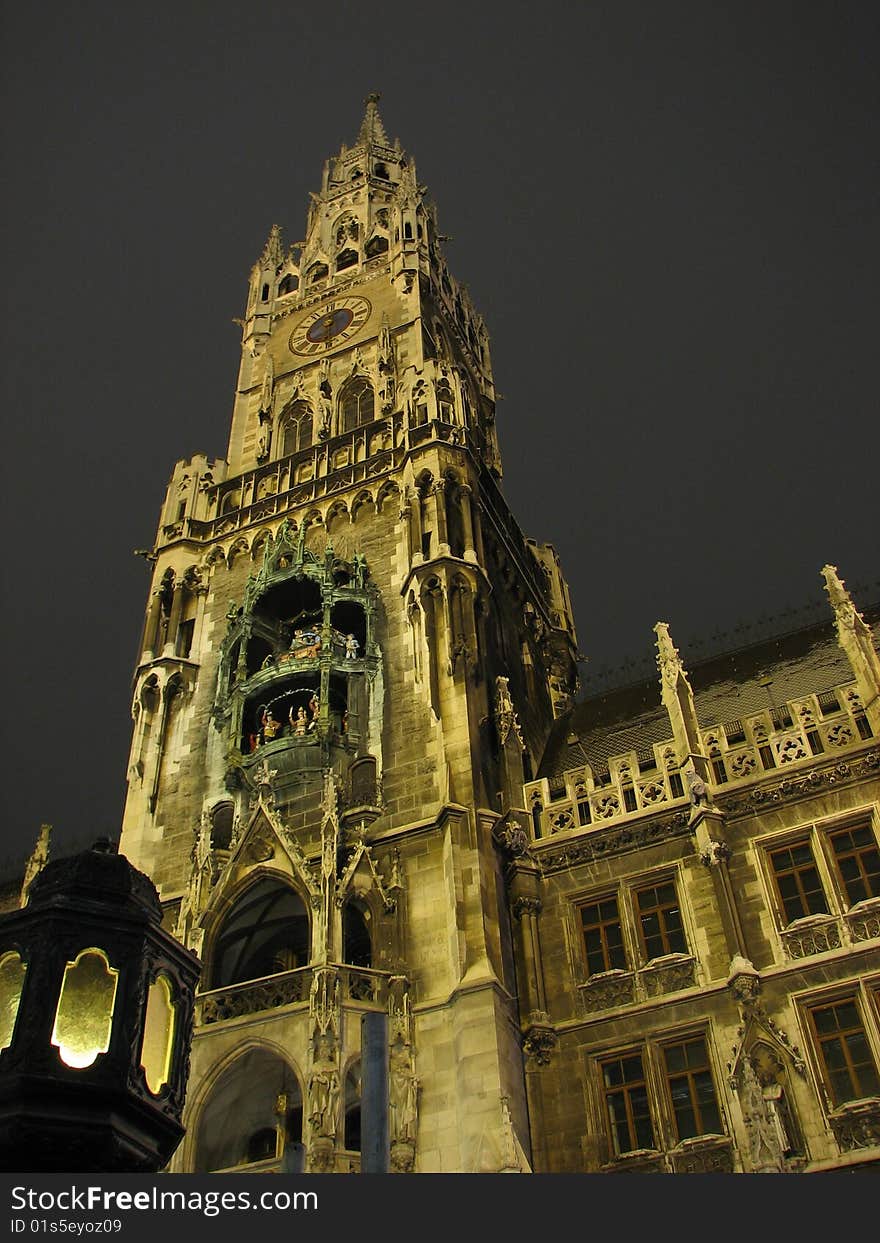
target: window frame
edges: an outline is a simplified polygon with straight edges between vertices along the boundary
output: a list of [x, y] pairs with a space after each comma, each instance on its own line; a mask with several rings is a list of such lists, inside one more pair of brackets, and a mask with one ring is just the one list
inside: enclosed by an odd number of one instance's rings
[[[691, 945], [693, 940], [688, 927], [684, 904], [681, 899], [682, 886], [678, 872], [661, 871], [635, 878], [628, 882], [630, 906], [639, 954], [638, 966], [643, 967], [673, 955], [688, 957], [695, 957]], [[668, 931], [664, 925], [661, 935], [664, 945], [663, 954], [649, 955], [647, 942], [642, 923], [642, 913], [637, 895], [650, 889], [657, 889], [666, 885], [672, 885], [675, 896], [675, 905], [679, 913], [681, 934], [684, 945], [683, 949], [666, 948], [668, 941]], [[661, 911], [666, 908], [656, 907]]]
[[[588, 980], [612, 971], [632, 971], [630, 947], [628, 943], [625, 914], [621, 911], [621, 894], [618, 888], [601, 892], [576, 901], [576, 913], [577, 927], [581, 948], [582, 959]], [[590, 924], [590, 928], [599, 928], [603, 959], [607, 964], [596, 972], [590, 969], [590, 953], [586, 941], [587, 926], [583, 924], [583, 912], [591, 907], [599, 907], [607, 901], [613, 901], [615, 905], [620, 936], [623, 965], [619, 967], [608, 965], [608, 946], [604, 928], [615, 921], [602, 919], [598, 924]]]
[[[699, 1023], [688, 1023], [679, 1028], [649, 1033], [637, 1043], [627, 1043], [592, 1052], [588, 1056], [587, 1075], [597, 1114], [609, 1164], [623, 1163], [639, 1154], [651, 1153], [659, 1156], [679, 1151], [684, 1147], [715, 1141], [734, 1142], [724, 1088], [723, 1067], [717, 1056], [711, 1021]], [[679, 1139], [679, 1127], [667, 1076], [666, 1049], [698, 1040], [702, 1040], [705, 1062], [712, 1090], [719, 1128]], [[636, 1055], [641, 1058], [642, 1081], [645, 1087], [654, 1148], [635, 1147], [622, 1151], [617, 1150], [605, 1079], [605, 1066]], [[632, 1117], [627, 1107], [627, 1121]]]
[[[826, 1114], [835, 1115], [861, 1101], [880, 1098], [880, 995], [880, 978], [851, 980], [821, 991], [801, 995], [796, 999], [809, 1062], [813, 1071], [819, 1099], [824, 1103]], [[852, 1001], [856, 1008], [878, 1084], [877, 1091], [867, 1096], [852, 1096], [837, 1102], [822, 1046], [823, 1042], [814, 1019], [815, 1012]]]
[[[722, 1099], [719, 1093], [717, 1074], [713, 1064], [713, 1057], [706, 1029], [679, 1032], [669, 1037], [664, 1036], [657, 1041], [659, 1069], [669, 1121], [670, 1135], [674, 1140], [673, 1147], [689, 1141], [727, 1135]], [[702, 1044], [706, 1064], [698, 1069], [708, 1074], [718, 1121], [718, 1130], [699, 1130], [693, 1135], [684, 1136], [680, 1134], [679, 1121], [671, 1085], [673, 1074], [668, 1065], [667, 1051], [672, 1048], [695, 1043], [699, 1040]], [[704, 1107], [700, 1105], [693, 1088], [689, 1086], [689, 1094], [692, 1110], [701, 1122]], [[686, 1066], [686, 1075], [690, 1086], [693, 1076], [692, 1068]], [[682, 1077], [680, 1072], [675, 1074], [676, 1079]]]
[[869, 895], [854, 902], [850, 901], [847, 883], [841, 871], [838, 856], [833, 844], [834, 837], [845, 832], [851, 832], [860, 828], [866, 828], [873, 841], [873, 849], [880, 853], [875, 817], [871, 808], [821, 823], [816, 825], [827, 861], [841, 909], [845, 913], [852, 910], [863, 902], [870, 902], [880, 900], [880, 887], [876, 894]]

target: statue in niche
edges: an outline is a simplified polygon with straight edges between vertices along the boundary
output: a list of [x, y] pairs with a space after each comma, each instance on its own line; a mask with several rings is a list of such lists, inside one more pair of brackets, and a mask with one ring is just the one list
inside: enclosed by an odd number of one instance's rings
[[407, 1047], [399, 1044], [393, 1047], [391, 1052], [389, 1084], [389, 1129], [392, 1142], [403, 1140], [414, 1140], [417, 1116], [417, 1098], [419, 1081], [412, 1069]]
[[316, 1067], [311, 1076], [309, 1090], [309, 1120], [315, 1134], [335, 1138], [337, 1126], [339, 1098], [339, 1076], [335, 1069], [325, 1064]]
[[267, 349], [263, 357], [263, 370], [258, 409], [261, 418], [271, 414], [274, 392], [274, 368], [271, 353]]
[[353, 634], [348, 634], [345, 639], [345, 659], [354, 660], [358, 658], [359, 643]]
[[320, 700], [317, 692], [313, 692], [309, 700], [308, 707], [311, 714], [311, 720], [308, 725], [308, 731], [311, 732], [316, 728], [318, 721], [318, 717], [320, 709]]
[[[753, 1170], [760, 1172], [780, 1171], [783, 1167], [784, 1155], [791, 1147], [777, 1109], [771, 1109], [766, 1093], [760, 1082], [751, 1058], [745, 1057], [742, 1063], [740, 1094], [740, 1103], [748, 1137], [750, 1158]], [[775, 1083], [778, 1099], [782, 1096], [782, 1088]]]
[[271, 709], [264, 709], [261, 715], [261, 730], [263, 742], [270, 742], [280, 735], [282, 723], [276, 719]]

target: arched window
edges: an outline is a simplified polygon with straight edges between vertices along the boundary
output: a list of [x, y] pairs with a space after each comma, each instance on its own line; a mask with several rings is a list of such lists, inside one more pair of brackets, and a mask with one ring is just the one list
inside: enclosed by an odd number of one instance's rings
[[380, 254], [387, 252], [389, 247], [388, 239], [381, 234], [377, 234], [370, 239], [365, 248], [365, 254], [368, 259], [375, 257]]
[[372, 967], [372, 949], [369, 923], [370, 911], [357, 900], [350, 900], [344, 905], [342, 917], [343, 941], [343, 961], [350, 965], [368, 968]]
[[252, 1048], [241, 1056], [221, 1075], [200, 1115], [196, 1143], [196, 1173], [238, 1168], [256, 1162], [277, 1159], [282, 1171], [296, 1168], [296, 1150], [301, 1150], [302, 1128], [302, 1091], [296, 1074], [286, 1063], [266, 1049]]
[[344, 1098], [344, 1149], [350, 1152], [360, 1152], [361, 1148], [361, 1069], [359, 1061], [351, 1067], [346, 1076]]
[[357, 264], [358, 260], [357, 252], [352, 249], [345, 249], [338, 254], [336, 261], [336, 270], [341, 271]]
[[341, 432], [354, 430], [358, 426], [371, 422], [374, 418], [375, 400], [373, 388], [369, 381], [361, 376], [350, 381], [344, 388], [340, 397]]
[[299, 280], [297, 276], [293, 274], [288, 274], [280, 281], [278, 291], [281, 297], [297, 290], [299, 285]]
[[283, 417], [280, 430], [280, 447], [279, 456], [284, 457], [307, 448], [311, 446], [313, 429], [311, 409], [305, 402], [296, 402]]
[[309, 282], [313, 284], [327, 277], [329, 273], [328, 265], [320, 262], [313, 265], [309, 270]]
[[230, 801], [224, 801], [215, 805], [211, 811], [211, 844], [214, 849], [229, 850], [231, 843], [234, 818], [234, 804]]
[[212, 988], [223, 987], [289, 970], [307, 964], [309, 957], [309, 919], [302, 899], [289, 886], [271, 879], [263, 879], [246, 891], [225, 921], [213, 954]]

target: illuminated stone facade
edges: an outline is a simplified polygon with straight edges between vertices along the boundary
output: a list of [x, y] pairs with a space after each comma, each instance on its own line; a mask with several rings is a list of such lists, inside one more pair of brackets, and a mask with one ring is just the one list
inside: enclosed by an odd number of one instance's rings
[[[833, 572], [827, 571], [841, 643], [823, 629], [782, 647], [686, 674], [665, 627], [659, 625], [660, 684], [575, 705], [577, 647], [568, 591], [553, 549], [524, 538], [503, 497], [487, 330], [445, 262], [435, 212], [399, 144], [388, 140], [372, 97], [355, 144], [328, 161], [302, 243], [287, 249], [276, 227], [251, 275], [227, 460], [178, 462], [162, 508], [133, 706], [134, 726], [121, 850], [159, 885], [168, 924], [204, 961], [179, 1170], [358, 1170], [361, 1016], [377, 1010], [389, 1015], [389, 1127], [394, 1171], [800, 1169], [877, 1156], [878, 1011], [867, 972], [878, 969], [880, 903], [853, 898], [852, 867], [875, 892], [879, 664], [867, 630]], [[858, 1099], [838, 1079], [823, 1090], [834, 1039], [857, 1066]], [[804, 918], [783, 910], [779, 886], [792, 884], [812, 907]], [[815, 1023], [852, 1027], [830, 1036]]]

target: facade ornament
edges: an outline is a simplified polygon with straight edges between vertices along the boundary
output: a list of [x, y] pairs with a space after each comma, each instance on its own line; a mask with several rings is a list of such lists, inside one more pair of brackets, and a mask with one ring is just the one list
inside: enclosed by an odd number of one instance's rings
[[24, 907], [27, 902], [30, 887], [48, 861], [49, 857], [52, 826], [48, 824], [42, 824], [34, 848], [25, 866], [24, 876], [20, 894], [19, 906]]
[[761, 976], [750, 961], [738, 955], [731, 962], [727, 985], [736, 1000], [740, 1013], [741, 1022], [737, 1030], [738, 1044], [733, 1047], [733, 1060], [728, 1065], [729, 1082], [736, 1091], [742, 1060], [758, 1041], [766, 1043], [772, 1048], [802, 1077], [806, 1077], [806, 1063], [798, 1046], [792, 1044], [784, 1030], [780, 1028], [766, 1010], [761, 999]]
[[399, 1042], [392, 1046], [390, 1054], [389, 1089], [389, 1130], [392, 1145], [404, 1141], [414, 1144], [416, 1138], [417, 1108], [419, 1081], [413, 1070], [411, 1050], [410, 1046]]
[[700, 859], [704, 866], [709, 867], [717, 866], [728, 861], [732, 855], [729, 846], [725, 843], [712, 840], [701, 854]]
[[530, 842], [529, 835], [526, 829], [521, 825], [512, 812], [507, 812], [503, 818], [496, 823], [493, 829], [493, 839], [502, 851], [515, 858], [521, 858], [528, 855]]
[[705, 781], [697, 772], [693, 764], [689, 764], [684, 771], [688, 786], [691, 803], [694, 809], [710, 804], [708, 787]]
[[782, 1088], [779, 1084], [766, 1088], [762, 1087], [750, 1056], [742, 1059], [739, 1082], [735, 1085], [748, 1137], [750, 1162], [753, 1172], [767, 1173], [783, 1171], [785, 1153], [790, 1150], [791, 1144], [777, 1106], [782, 1096]]
[[522, 752], [525, 748], [518, 719], [509, 690], [509, 679], [504, 676], [497, 676], [496, 683], [495, 718], [502, 747], [507, 743], [508, 738], [512, 733]]
[[274, 373], [274, 365], [271, 350], [265, 349], [262, 359], [262, 375], [258, 406], [258, 414], [261, 423], [271, 419], [274, 397], [275, 378]]
[[525, 915], [534, 917], [539, 915], [543, 909], [541, 900], [537, 897], [523, 896], [522, 895], [515, 898], [512, 904], [512, 910], [515, 918], [520, 919]]
[[524, 1034], [522, 1047], [527, 1056], [531, 1057], [538, 1066], [544, 1066], [549, 1065], [552, 1052], [558, 1042], [557, 1036], [549, 1021], [549, 1016], [542, 1012], [536, 1011], [529, 1016], [530, 1024]]
[[880, 726], [880, 658], [874, 646], [871, 630], [858, 610], [839, 575], [837, 568], [829, 564], [822, 569], [826, 589], [834, 614], [838, 641], [846, 656], [852, 669], [865, 710], [875, 730]]
[[501, 1155], [502, 1159], [500, 1173], [522, 1173], [523, 1171], [518, 1152], [518, 1146], [510, 1108], [509, 1096], [502, 1095], [500, 1099], [501, 1111]]

